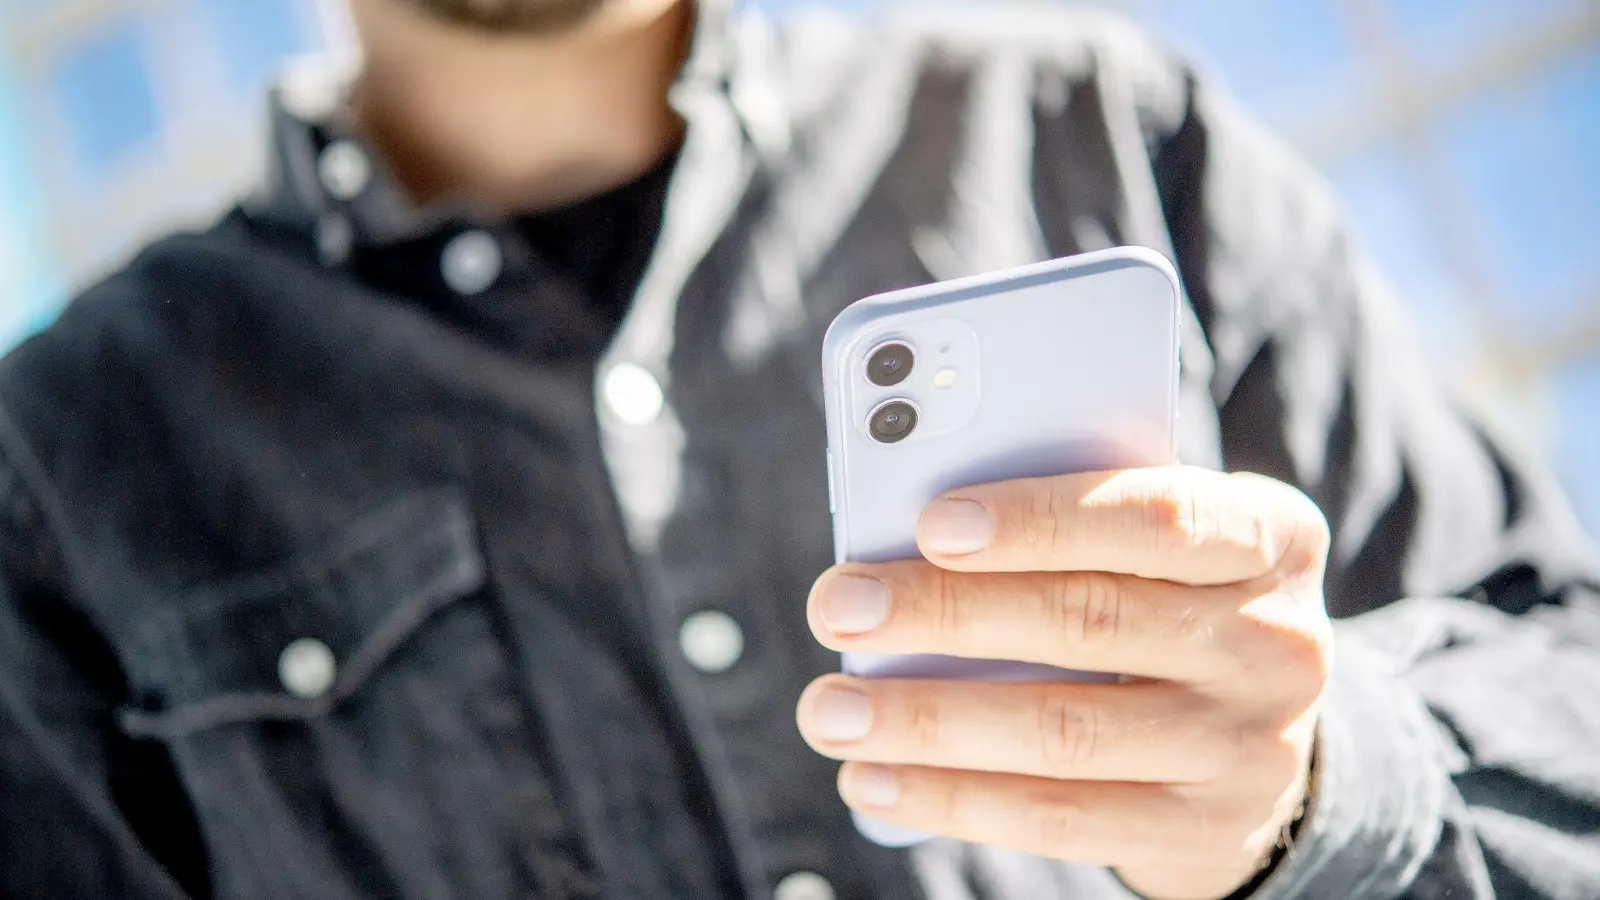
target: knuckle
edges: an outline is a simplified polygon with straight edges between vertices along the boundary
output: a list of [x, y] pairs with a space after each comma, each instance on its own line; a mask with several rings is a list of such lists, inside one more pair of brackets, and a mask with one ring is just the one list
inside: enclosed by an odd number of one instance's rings
[[1281, 636], [1277, 656], [1278, 663], [1276, 667], [1282, 675], [1279, 681], [1282, 695], [1296, 714], [1320, 700], [1333, 671], [1333, 642], [1331, 625], [1324, 618], [1319, 624], [1291, 631]]
[[1047, 552], [1055, 550], [1062, 540], [1061, 531], [1065, 509], [1065, 500], [1055, 486], [1045, 485], [1040, 489], [1029, 492], [1024, 502], [1020, 525], [1023, 539], [1027, 547], [1035, 550]]
[[974, 795], [980, 790], [971, 779], [957, 775], [953, 777], [937, 777], [926, 779], [923, 788], [927, 808], [935, 826], [935, 830], [964, 830], [971, 811], [979, 805], [979, 799]]
[[1048, 503], [1049, 523], [1049, 542], [1045, 547], [1052, 552], [1059, 551], [1072, 542], [1071, 523], [1075, 521], [1076, 511], [1076, 502], [1075, 495], [1069, 495], [1059, 482], [1051, 482], [1046, 494]]
[[1262, 735], [1251, 723], [1238, 722], [1226, 725], [1212, 731], [1205, 751], [1200, 754], [1199, 777], [1204, 782], [1218, 782], [1227, 780], [1242, 772], [1249, 771], [1260, 755], [1259, 751]]
[[1262, 595], [1252, 592], [1232, 634], [1229, 672], [1241, 685], [1249, 684], [1255, 697], [1287, 702], [1298, 710], [1316, 701], [1321, 695], [1333, 673], [1335, 646], [1333, 625], [1318, 601], [1314, 603], [1286, 586], [1279, 585]]
[[1281, 581], [1284, 571], [1284, 560], [1291, 555], [1296, 540], [1292, 529], [1286, 532], [1275, 524], [1271, 516], [1259, 508], [1252, 508], [1248, 514], [1244, 532], [1237, 538], [1244, 543], [1242, 553], [1253, 575], [1266, 577], [1275, 582]]
[[1087, 572], [1083, 573], [1059, 573], [1049, 578], [1047, 591], [1048, 614], [1054, 624], [1056, 633], [1072, 643], [1087, 647], [1101, 647], [1114, 644], [1124, 630], [1125, 599], [1122, 580], [1110, 574]]
[[1264, 720], [1240, 724], [1232, 731], [1232, 746], [1225, 751], [1227, 763], [1214, 780], [1236, 786], [1228, 793], [1241, 804], [1252, 806], [1269, 805], [1282, 795], [1286, 787], [1302, 779], [1308, 753], [1307, 745], [1294, 737], [1299, 729]]
[[1159, 553], [1170, 553], [1190, 550], [1204, 541], [1202, 514], [1199, 500], [1194, 490], [1181, 485], [1167, 484], [1147, 491], [1136, 506], [1142, 519], [1137, 523], [1150, 537], [1152, 548]]
[[1323, 571], [1331, 550], [1332, 538], [1329, 523], [1319, 508], [1305, 498], [1304, 503], [1305, 509], [1297, 511], [1293, 516], [1284, 545], [1277, 561], [1277, 570], [1292, 579]]
[[1300, 489], [1276, 480], [1246, 473], [1238, 473], [1231, 477], [1257, 485], [1262, 501], [1257, 507], [1255, 529], [1259, 537], [1257, 545], [1263, 553], [1264, 571], [1288, 578], [1297, 578], [1323, 569], [1332, 546], [1331, 527], [1321, 507]]
[[1093, 705], [1080, 702], [1070, 695], [1059, 690], [1046, 691], [1040, 706], [1039, 732], [1041, 736], [1041, 752], [1047, 769], [1061, 777], [1070, 777], [1089, 768], [1096, 757], [1101, 725], [1099, 713]]
[[964, 621], [963, 606], [958, 576], [950, 572], [933, 566], [928, 571], [931, 584], [925, 594], [919, 594], [930, 598], [934, 606], [933, 614], [930, 618], [937, 643], [942, 646], [948, 646], [958, 640], [964, 632]]
[[1027, 839], [1035, 843], [1042, 854], [1063, 858], [1072, 855], [1069, 849], [1082, 832], [1083, 820], [1073, 805], [1059, 800], [1037, 802], [1024, 817]]
[[1125, 600], [1121, 581], [1116, 577], [1101, 573], [1093, 573], [1082, 579], [1078, 616], [1079, 624], [1079, 636], [1086, 645], [1114, 644], [1122, 631]]
[[939, 703], [926, 698], [918, 698], [910, 701], [906, 706], [906, 720], [907, 736], [915, 753], [925, 759], [935, 757], [939, 752], [945, 741], [945, 730], [944, 719]]

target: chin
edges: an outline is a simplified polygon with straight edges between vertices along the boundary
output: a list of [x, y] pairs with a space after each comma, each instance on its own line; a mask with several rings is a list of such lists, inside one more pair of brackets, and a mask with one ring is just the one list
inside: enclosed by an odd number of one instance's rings
[[392, 0], [406, 3], [440, 19], [476, 30], [498, 33], [529, 33], [565, 30], [579, 25], [608, 4], [611, 0]]

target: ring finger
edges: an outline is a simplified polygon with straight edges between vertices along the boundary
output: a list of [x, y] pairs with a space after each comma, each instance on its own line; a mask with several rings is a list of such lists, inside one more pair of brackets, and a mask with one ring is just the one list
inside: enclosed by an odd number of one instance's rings
[[993, 683], [849, 678], [829, 675], [812, 684], [801, 698], [797, 716], [803, 736], [819, 753], [837, 759], [1021, 774], [1053, 779], [1163, 783], [1200, 783], [1238, 766], [1247, 742], [1248, 728], [1219, 728], [1216, 702], [1173, 683], [1149, 682], [1116, 685], [1060, 683]]
[[1041, 856], [1109, 867], [1178, 866], [1196, 864], [1224, 867], [1249, 855], [1250, 849], [1226, 826], [1236, 813], [1213, 800], [1187, 797], [1181, 788], [1148, 784], [1059, 781], [1012, 775], [849, 763], [839, 773], [839, 791], [849, 805], [871, 819], [905, 828], [971, 842], [999, 846]]

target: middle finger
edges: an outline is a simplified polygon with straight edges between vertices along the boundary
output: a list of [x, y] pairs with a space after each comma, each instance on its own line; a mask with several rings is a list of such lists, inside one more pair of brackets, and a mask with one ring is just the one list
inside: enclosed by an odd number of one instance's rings
[[1269, 635], [1284, 627], [1281, 617], [1259, 618], [1245, 614], [1245, 607], [1255, 599], [1251, 586], [1192, 587], [1122, 575], [1095, 573], [963, 573], [949, 571], [920, 560], [882, 564], [843, 566], [824, 575], [814, 589], [808, 607], [811, 626], [819, 642], [837, 651], [882, 654], [928, 654], [1037, 663], [1070, 669], [1200, 683], [1236, 675], [1243, 659], [1271, 665]]
[[[1215, 702], [1175, 684], [1153, 682], [1119, 685], [1059, 683], [994, 683], [850, 678], [830, 675], [813, 683], [800, 700], [797, 716], [803, 736], [819, 753], [840, 760], [1016, 774], [1063, 780], [1196, 784], [1213, 779], [1241, 764], [1241, 758], [1255, 747], [1273, 748], [1278, 742], [1249, 740], [1254, 731], [1244, 724], [1222, 728]], [[1266, 766], [1270, 759], [1252, 760]]]

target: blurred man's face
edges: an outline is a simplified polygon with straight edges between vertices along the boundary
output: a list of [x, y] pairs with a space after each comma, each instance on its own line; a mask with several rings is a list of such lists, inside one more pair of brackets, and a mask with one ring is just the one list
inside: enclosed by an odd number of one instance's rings
[[569, 27], [579, 22], [605, 4], [609, 0], [404, 0], [409, 3], [447, 21], [483, 30], [502, 33], [553, 30]]

